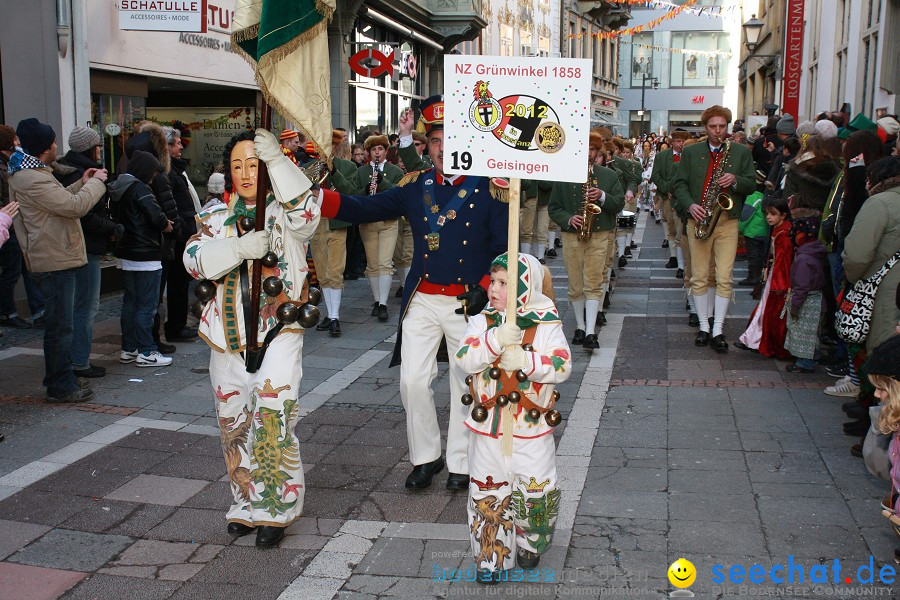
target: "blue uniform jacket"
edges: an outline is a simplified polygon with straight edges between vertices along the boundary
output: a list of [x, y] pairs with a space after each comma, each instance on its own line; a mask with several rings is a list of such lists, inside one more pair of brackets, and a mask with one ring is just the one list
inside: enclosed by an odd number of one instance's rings
[[[326, 192], [322, 207], [324, 216], [354, 223], [368, 223], [407, 216], [413, 233], [414, 251], [410, 271], [404, 283], [400, 323], [391, 366], [399, 365], [402, 327], [402, 322], [411, 298], [422, 280], [439, 285], [461, 284], [467, 286], [477, 285], [489, 272], [493, 259], [507, 250], [508, 205], [494, 198], [490, 192], [488, 178], [480, 177], [474, 191], [466, 198], [453, 220], [448, 219], [439, 230], [440, 242], [438, 251], [429, 251], [425, 237], [430, 231], [425, 215], [424, 190], [426, 181], [437, 177], [434, 168], [420, 173], [416, 180], [371, 196], [355, 196]], [[434, 192], [436, 197], [433, 202], [443, 209], [460, 190], [458, 186], [435, 185]], [[451, 354], [456, 350], [448, 349]]]

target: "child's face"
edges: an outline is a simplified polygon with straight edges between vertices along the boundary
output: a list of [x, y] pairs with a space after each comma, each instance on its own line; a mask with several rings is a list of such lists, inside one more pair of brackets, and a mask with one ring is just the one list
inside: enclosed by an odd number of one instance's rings
[[498, 269], [491, 272], [491, 280], [489, 288], [490, 305], [497, 311], [504, 311], [506, 306], [507, 294], [507, 271], [504, 269]]
[[879, 386], [875, 386], [874, 395], [882, 404], [886, 404], [888, 402], [889, 394], [888, 390], [883, 388]]
[[766, 209], [765, 219], [767, 223], [770, 227], [775, 227], [781, 224], [785, 220], [785, 215], [779, 211], [773, 208]]

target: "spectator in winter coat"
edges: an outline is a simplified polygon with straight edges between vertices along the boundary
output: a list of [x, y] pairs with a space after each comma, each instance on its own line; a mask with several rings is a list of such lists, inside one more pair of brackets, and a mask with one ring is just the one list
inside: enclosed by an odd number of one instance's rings
[[[89, 378], [104, 377], [106, 370], [102, 367], [92, 365], [89, 360], [93, 336], [93, 324], [98, 311], [101, 282], [101, 259], [106, 252], [111, 238], [119, 231], [119, 238], [123, 229], [111, 220], [108, 213], [108, 194], [104, 195], [88, 214], [81, 218], [81, 226], [84, 236], [87, 255], [87, 269], [78, 271], [76, 279], [76, 294], [73, 325], [72, 357], [73, 369], [76, 376]], [[54, 175], [66, 187], [79, 180], [87, 169], [101, 167], [101, 137], [94, 129], [86, 127], [75, 127], [68, 137], [69, 150], [63, 158], [53, 164]]]

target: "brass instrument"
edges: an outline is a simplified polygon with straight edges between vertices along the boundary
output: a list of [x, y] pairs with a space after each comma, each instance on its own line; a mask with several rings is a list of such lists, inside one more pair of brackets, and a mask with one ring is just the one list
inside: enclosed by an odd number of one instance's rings
[[301, 167], [301, 169], [309, 180], [313, 183], [321, 186], [327, 178], [329, 174], [327, 163], [324, 159], [319, 158]]
[[373, 169], [369, 184], [369, 195], [373, 195], [377, 193], [377, 189], [378, 181], [377, 180], [379, 171], [377, 164], [373, 166]]
[[591, 239], [593, 222], [596, 216], [602, 212], [601, 206], [588, 200], [588, 192], [591, 187], [596, 187], [597, 182], [593, 175], [593, 165], [588, 164], [588, 176], [586, 181], [582, 186], [582, 203], [580, 213], [582, 220], [582, 224], [580, 228], [577, 232], [579, 241], [583, 242], [587, 242]]
[[730, 195], [721, 188], [717, 182], [724, 173], [724, 169], [728, 159], [730, 150], [730, 142], [726, 140], [724, 144], [723, 155], [719, 160], [715, 170], [712, 175], [701, 204], [707, 216], [697, 222], [695, 230], [695, 238], [701, 240], [708, 240], [711, 236], [723, 211], [730, 211], [734, 206], [734, 202]]

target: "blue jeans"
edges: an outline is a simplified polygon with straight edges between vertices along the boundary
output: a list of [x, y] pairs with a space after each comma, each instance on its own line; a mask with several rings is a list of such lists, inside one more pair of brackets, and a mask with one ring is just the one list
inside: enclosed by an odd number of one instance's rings
[[40, 290], [32, 276], [25, 267], [24, 257], [15, 235], [14, 230], [10, 229], [10, 239], [0, 247], [0, 318], [10, 318], [18, 315], [14, 297], [15, 288], [20, 276], [22, 276], [30, 310], [33, 316], [40, 316], [44, 310], [44, 301]]
[[71, 357], [73, 368], [77, 370], [84, 370], [90, 367], [90, 354], [92, 343], [94, 322], [99, 308], [99, 299], [101, 283], [101, 268], [99, 255], [87, 254], [88, 263], [85, 270], [79, 270], [76, 280], [76, 286], [74, 312], [73, 335]]
[[122, 335], [122, 350], [132, 352], [136, 350], [141, 353], [147, 353], [158, 350], [152, 334], [153, 323], [158, 304], [162, 274], [162, 269], [153, 271], [123, 271], [123, 276], [125, 287], [120, 323]]
[[44, 346], [45, 372], [43, 383], [50, 395], [66, 395], [75, 391], [77, 387], [70, 356], [72, 341], [76, 282], [79, 272], [87, 269], [87, 265], [78, 268], [31, 274], [43, 294], [45, 317]]

